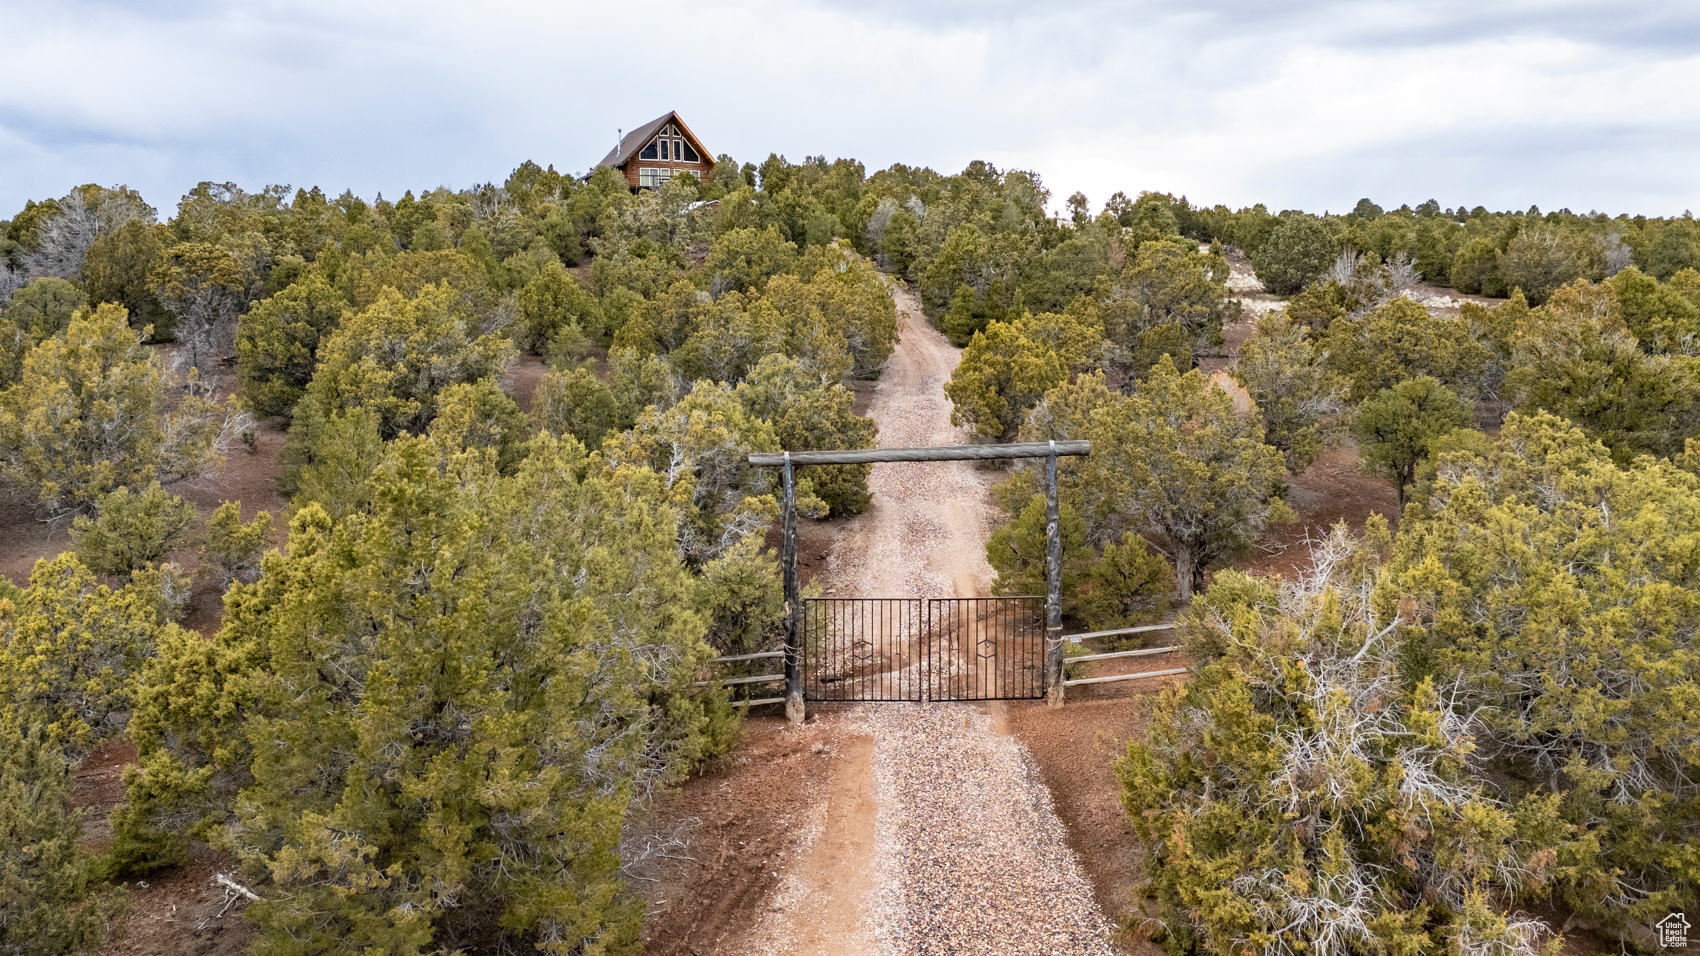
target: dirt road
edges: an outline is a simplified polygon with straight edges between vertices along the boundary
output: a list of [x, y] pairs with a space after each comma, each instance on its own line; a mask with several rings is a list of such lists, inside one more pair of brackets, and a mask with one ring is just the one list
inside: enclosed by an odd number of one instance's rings
[[[749, 939], [749, 952], [821, 954], [1108, 954], [1108, 924], [1099, 910], [1031, 757], [1003, 728], [1001, 704], [859, 704], [823, 716], [868, 743], [850, 748], [835, 775], [829, 797]], [[928, 597], [985, 595], [993, 575], [983, 555], [992, 517], [985, 478], [966, 462], [874, 465], [871, 508], [838, 532], [823, 577], [831, 594], [846, 596]], [[887, 447], [963, 443], [942, 390], [960, 356], [924, 319], [912, 294], [898, 292], [901, 345], [882, 376], [870, 412], [880, 427], [880, 444]]]

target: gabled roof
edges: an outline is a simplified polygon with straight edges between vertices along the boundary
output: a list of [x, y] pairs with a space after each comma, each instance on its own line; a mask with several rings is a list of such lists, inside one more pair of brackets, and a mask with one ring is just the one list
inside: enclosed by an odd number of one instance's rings
[[712, 164], [711, 155], [675, 111], [670, 111], [625, 135], [616, 150], [611, 151], [595, 166], [623, 166], [641, 150], [662, 126], [670, 122], [677, 124], [682, 132], [706, 163]]

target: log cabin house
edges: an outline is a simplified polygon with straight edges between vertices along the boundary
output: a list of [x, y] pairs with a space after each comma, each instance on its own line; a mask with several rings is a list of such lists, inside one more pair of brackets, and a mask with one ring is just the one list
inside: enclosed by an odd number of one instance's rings
[[614, 167], [623, 174], [631, 188], [656, 188], [679, 173], [690, 172], [705, 182], [714, 165], [713, 157], [675, 111], [670, 111], [623, 136], [615, 148], [596, 165]]

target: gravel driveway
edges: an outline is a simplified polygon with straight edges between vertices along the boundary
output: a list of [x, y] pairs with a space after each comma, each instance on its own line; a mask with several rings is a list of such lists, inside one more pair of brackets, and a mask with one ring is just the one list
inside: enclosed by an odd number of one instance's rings
[[[840, 768], [841, 782], [867, 788], [876, 812], [827, 817], [819, 831], [817, 851], [800, 851], [779, 892], [786, 904], [772, 906], [752, 937], [757, 952], [921, 954], [1110, 954], [1109, 931], [1034, 765], [1018, 741], [997, 727], [998, 704], [858, 704], [823, 717], [844, 722], [872, 740], [872, 760]], [[838, 532], [824, 578], [838, 596], [929, 597], [985, 595], [992, 576], [983, 551], [994, 517], [983, 474], [964, 462], [872, 466], [872, 507]], [[879, 383], [870, 413], [879, 424], [882, 447], [959, 443], [969, 439], [949, 422], [951, 406], [942, 391], [961, 354], [925, 321], [912, 294], [897, 292], [902, 342]], [[826, 940], [817, 929], [826, 914], [856, 914]], [[830, 845], [872, 845], [871, 859], [825, 851]], [[843, 832], [871, 826], [873, 834]]]

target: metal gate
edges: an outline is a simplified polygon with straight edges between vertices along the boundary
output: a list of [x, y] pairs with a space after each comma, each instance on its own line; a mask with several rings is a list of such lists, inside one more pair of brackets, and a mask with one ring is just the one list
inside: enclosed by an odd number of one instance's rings
[[956, 701], [1042, 698], [1045, 694], [1044, 667], [1046, 659], [1044, 598], [1020, 597], [922, 599], [814, 598], [803, 600], [801, 635], [803, 693], [807, 701]]
[[802, 632], [804, 700], [817, 701], [918, 701], [923, 699], [923, 668], [926, 619], [920, 599], [842, 598], [804, 599]]
[[952, 701], [1043, 698], [1045, 694], [1044, 667], [1046, 658], [1044, 597], [1024, 596], [1014, 597], [932, 599], [928, 601], [930, 695], [932, 700]]

